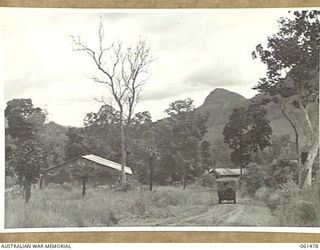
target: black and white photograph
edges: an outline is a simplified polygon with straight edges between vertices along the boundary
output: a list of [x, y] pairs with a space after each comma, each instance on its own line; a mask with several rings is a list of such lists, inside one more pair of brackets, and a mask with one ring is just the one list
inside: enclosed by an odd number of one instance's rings
[[77, 9], [0, 8], [0, 69], [3, 92], [3, 115], [4, 167], [1, 171], [4, 184], [4, 229], [93, 228], [104, 229], [129, 228], [235, 228], [239, 230], [243, 228], [320, 228], [319, 111], [320, 8], [236, 9]]

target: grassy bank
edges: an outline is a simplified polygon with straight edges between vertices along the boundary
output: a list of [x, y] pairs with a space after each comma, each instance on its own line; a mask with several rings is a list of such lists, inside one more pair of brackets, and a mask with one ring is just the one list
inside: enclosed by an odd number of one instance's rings
[[214, 192], [189, 188], [185, 190], [174, 187], [157, 187], [153, 192], [143, 189], [120, 192], [113, 190], [101, 188], [99, 189], [89, 189], [85, 198], [81, 198], [81, 190], [67, 185], [56, 185], [40, 190], [36, 188], [32, 190], [32, 197], [29, 203], [26, 205], [17, 188], [6, 191], [5, 224], [6, 228], [25, 228], [48, 227], [97, 227], [120, 226], [154, 226], [163, 221], [182, 217], [187, 214], [188, 216], [202, 211], [208, 207], [211, 203], [215, 202], [216, 196]]
[[264, 202], [271, 210], [273, 215], [278, 219], [281, 226], [292, 227], [320, 227], [320, 188], [319, 183], [316, 183], [311, 187], [301, 190], [298, 187], [294, 182], [290, 182], [280, 186], [278, 189], [274, 189], [263, 187], [259, 189], [256, 193], [256, 197]]

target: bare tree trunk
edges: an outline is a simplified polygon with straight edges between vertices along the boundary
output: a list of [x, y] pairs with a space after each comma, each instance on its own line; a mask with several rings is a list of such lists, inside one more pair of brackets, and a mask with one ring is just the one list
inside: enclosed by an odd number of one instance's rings
[[24, 185], [25, 193], [25, 202], [28, 203], [31, 197], [31, 181], [26, 178]]
[[298, 160], [300, 159], [299, 142], [299, 136], [296, 126], [290, 118], [285, 112], [285, 110], [280, 103], [280, 109], [283, 115], [287, 120], [291, 126], [294, 132], [295, 136], [295, 147], [297, 155]]
[[319, 147], [319, 138], [315, 137], [311, 148], [308, 153], [308, 156], [306, 161], [303, 167], [302, 171], [302, 175], [306, 177], [305, 178], [301, 183], [301, 188], [306, 188], [312, 185], [312, 167], [315, 159], [318, 153]]
[[121, 175], [120, 179], [121, 181], [121, 185], [127, 184], [126, 183], [126, 175], [125, 171], [126, 159], [126, 140], [125, 136], [124, 125], [121, 117], [120, 125], [121, 141]]
[[22, 188], [23, 186], [23, 177], [20, 173], [19, 178], [19, 187]]
[[150, 160], [150, 179], [149, 188], [151, 192], [153, 188], [153, 158], [151, 155]]
[[319, 142], [318, 133], [314, 132], [310, 119], [307, 109], [308, 108], [303, 105], [302, 99], [303, 87], [301, 84], [298, 84], [298, 92], [299, 106], [303, 114], [304, 121], [306, 126], [307, 132], [306, 136], [307, 140], [308, 157], [301, 170], [301, 175], [302, 175], [301, 179], [300, 188], [305, 188], [312, 185], [312, 167], [315, 159], [317, 155], [319, 146]]
[[298, 91], [298, 95], [299, 107], [301, 110], [303, 114], [305, 123], [306, 123], [306, 127], [308, 132], [307, 133], [307, 139], [308, 139], [310, 144], [309, 145], [311, 144], [313, 135], [313, 130], [312, 126], [307, 109], [307, 105], [309, 104], [306, 104], [306, 106], [304, 106], [303, 101], [303, 90], [304, 92], [303, 86], [302, 84], [298, 84], [297, 89]]
[[[108, 47], [104, 45], [104, 29], [103, 24], [101, 21], [98, 32], [99, 46], [97, 49], [92, 49], [84, 44], [78, 36], [77, 40], [73, 35], [72, 38], [73, 50], [84, 52], [92, 59], [92, 61], [97, 68], [104, 76], [103, 78], [93, 76], [92, 78], [95, 82], [105, 84], [112, 95], [118, 106], [120, 114], [121, 154], [121, 167], [120, 180], [122, 186], [127, 183], [125, 169], [127, 153], [126, 150], [126, 143], [125, 126], [129, 126], [136, 104], [137, 104], [141, 88], [146, 82], [148, 77], [148, 66], [153, 60], [149, 53], [150, 49], [144, 40], [140, 40], [134, 48], [123, 47], [121, 41], [117, 44], [113, 43]], [[127, 124], [123, 124], [126, 118]]]
[[183, 175], [183, 188], [185, 191], [186, 185], [186, 170]]
[[301, 110], [302, 110], [304, 117], [305, 125], [306, 123], [307, 132], [306, 136], [309, 144], [306, 146], [311, 146], [311, 144], [313, 139], [313, 135], [314, 133], [312, 125], [310, 119], [309, 115], [305, 107], [302, 106]]
[[297, 161], [299, 172], [298, 181], [298, 185], [301, 186], [302, 184], [303, 177], [302, 174], [302, 167], [300, 154], [299, 143], [299, 136], [298, 131], [296, 126], [289, 116], [286, 114], [285, 109], [281, 104], [279, 104], [280, 108], [281, 111], [283, 115], [287, 120], [291, 126], [294, 132], [295, 136], [295, 148], [297, 156]]

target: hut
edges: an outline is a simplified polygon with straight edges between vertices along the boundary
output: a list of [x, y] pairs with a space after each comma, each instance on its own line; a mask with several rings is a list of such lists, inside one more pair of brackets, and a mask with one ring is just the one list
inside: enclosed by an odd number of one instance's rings
[[[112, 185], [116, 184], [119, 180], [121, 170], [121, 166], [120, 164], [104, 158], [91, 154], [88, 155], [80, 156], [67, 161], [55, 166], [49, 168], [45, 170], [45, 182], [48, 183], [52, 182], [55, 183], [74, 183], [74, 181], [78, 180], [82, 181], [82, 184], [90, 179], [90, 184], [91, 182], [94, 186], [103, 185]], [[132, 172], [131, 168], [125, 165], [125, 172], [127, 176], [131, 176]]]
[[[210, 169], [209, 172], [214, 174], [216, 178], [229, 177], [235, 178], [239, 178], [240, 176], [241, 171], [240, 168], [233, 169], [231, 168], [216, 168], [214, 169]], [[243, 171], [244, 173], [244, 170]]]

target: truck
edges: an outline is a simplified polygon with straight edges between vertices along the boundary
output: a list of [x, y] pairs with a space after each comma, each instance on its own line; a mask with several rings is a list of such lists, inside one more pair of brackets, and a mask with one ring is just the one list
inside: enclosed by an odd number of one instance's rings
[[217, 186], [218, 200], [220, 205], [222, 202], [223, 201], [232, 201], [235, 205], [236, 203], [236, 194], [237, 182], [237, 178], [226, 177], [222, 177], [217, 179]]

